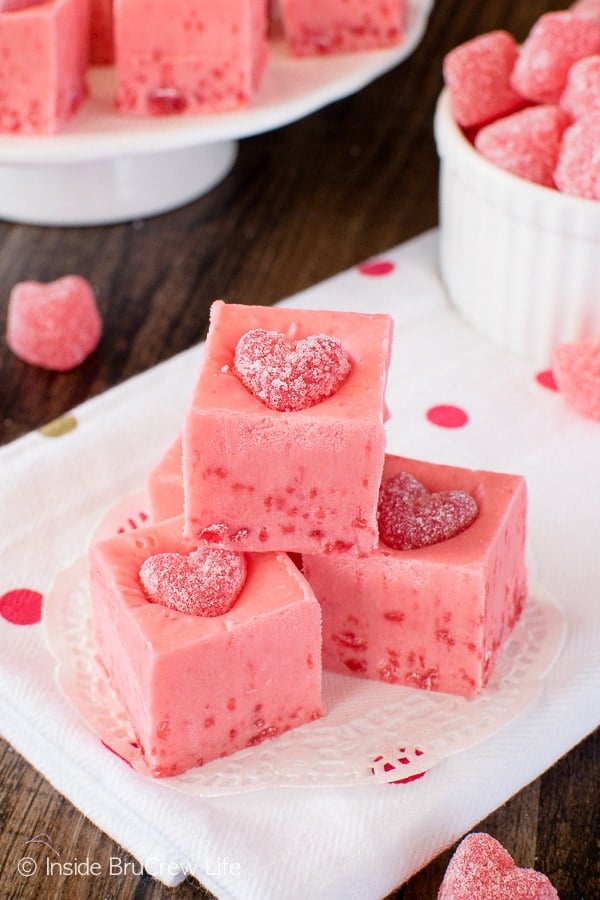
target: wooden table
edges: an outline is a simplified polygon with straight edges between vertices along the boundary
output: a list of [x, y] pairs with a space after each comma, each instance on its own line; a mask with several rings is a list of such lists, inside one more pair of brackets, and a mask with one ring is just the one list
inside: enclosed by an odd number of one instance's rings
[[[29, 278], [47, 281], [73, 271], [87, 277], [97, 290], [105, 327], [101, 349], [72, 374], [49, 374], [19, 363], [4, 344], [0, 348], [1, 443], [7, 442], [51, 420], [78, 404], [190, 346], [205, 335], [209, 302], [222, 295], [231, 301], [270, 304], [437, 225], [437, 162], [432, 130], [434, 104], [440, 88], [443, 53], [466, 39], [495, 28], [505, 28], [522, 40], [538, 15], [561, 5], [540, 0], [516, 3], [511, 0], [438, 0], [424, 40], [410, 59], [357, 94], [277, 131], [242, 140], [234, 170], [215, 190], [183, 209], [152, 219], [114, 226], [77, 229], [42, 228], [0, 223], [0, 327], [4, 334], [7, 297], [14, 282]], [[14, 900], [32, 897], [97, 900], [133, 897], [178, 900], [209, 895], [189, 882], [171, 891], [140, 871], [132, 859], [61, 796], [8, 745], [0, 741], [0, 885], [2, 896]], [[596, 900], [600, 897], [599, 828], [600, 735], [597, 731], [477, 827], [497, 836], [521, 865], [537, 867], [549, 875], [563, 900]], [[58, 876], [38, 882], [17, 876], [16, 865], [26, 839], [49, 830], [66, 858], [105, 860], [116, 855], [129, 864], [129, 873], [118, 879]], [[392, 895], [405, 900], [433, 900], [450, 856], [450, 849]]]

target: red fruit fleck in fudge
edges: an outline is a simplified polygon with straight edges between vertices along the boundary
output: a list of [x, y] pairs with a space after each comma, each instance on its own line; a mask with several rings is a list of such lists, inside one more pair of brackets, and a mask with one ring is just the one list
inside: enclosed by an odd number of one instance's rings
[[322, 334], [306, 337], [297, 341], [291, 341], [283, 334], [262, 329], [254, 329], [244, 334], [237, 343], [234, 358], [234, 370], [246, 388], [270, 408], [284, 412], [306, 409], [319, 403], [336, 393], [350, 373], [351, 363], [343, 346], [337, 338]]
[[148, 599], [187, 614], [212, 617], [222, 615], [233, 607], [245, 583], [247, 572], [246, 560], [243, 554], [217, 549], [199, 549], [187, 555], [173, 552], [156, 554], [149, 557], [141, 564], [139, 575], [141, 584]]
[[558, 900], [558, 893], [545, 875], [532, 869], [518, 868], [507, 850], [496, 840], [487, 833], [471, 833], [460, 843], [449, 864], [439, 891], [437, 900]]
[[553, 175], [557, 162], [563, 133], [570, 123], [569, 115], [557, 106], [551, 105], [541, 105], [524, 109], [496, 121], [482, 128], [475, 137], [475, 147], [486, 158], [503, 169], [528, 180], [551, 188], [555, 187]]
[[560, 99], [560, 107], [573, 119], [577, 119], [594, 112], [600, 112], [600, 55], [596, 54], [582, 59], [575, 63], [570, 69], [565, 89]]
[[86, 359], [98, 345], [102, 329], [101, 319], [91, 287], [85, 279], [76, 275], [68, 275], [49, 283], [43, 283], [31, 281], [18, 283], [12, 289], [9, 300], [7, 324], [7, 343], [15, 355], [29, 364], [57, 371], [66, 371], [74, 368]]
[[389, 478], [382, 484], [378, 508], [378, 520], [381, 539], [390, 547], [397, 550], [410, 550], [435, 544], [448, 539], [466, 530], [478, 515], [477, 503], [471, 495], [461, 490], [449, 490], [431, 493], [413, 476], [403, 471]]
[[578, 15], [574, 12], [550, 12], [540, 17], [532, 28], [523, 45], [512, 74], [511, 81], [513, 88], [530, 100], [542, 103], [557, 103], [564, 89], [570, 68], [577, 60], [600, 52], [600, 27], [591, 17]]
[[445, 57], [443, 68], [444, 80], [450, 96], [454, 118], [463, 127], [473, 127], [481, 125], [522, 108], [527, 102], [510, 84], [510, 77], [518, 56], [518, 46], [512, 35], [505, 31], [497, 30], [476, 37], [451, 50]]
[[600, 421], [600, 338], [561, 344], [555, 348], [553, 358], [553, 372], [560, 391], [566, 402], [582, 415]]
[[554, 175], [554, 179], [558, 189], [564, 193], [595, 200], [600, 199], [600, 160], [597, 147], [600, 146], [600, 111], [585, 116], [577, 120], [565, 131]]

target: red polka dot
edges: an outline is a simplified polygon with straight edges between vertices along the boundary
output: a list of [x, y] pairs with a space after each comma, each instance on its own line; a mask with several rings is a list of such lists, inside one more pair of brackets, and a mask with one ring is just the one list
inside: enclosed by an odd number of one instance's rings
[[468, 416], [466, 412], [459, 407], [452, 405], [437, 405], [430, 408], [426, 414], [427, 419], [433, 424], [445, 428], [459, 428], [465, 426], [468, 421]]
[[551, 369], [538, 372], [535, 377], [536, 381], [542, 386], [550, 390], [558, 391], [558, 386], [555, 380], [553, 372]]
[[364, 263], [359, 266], [358, 269], [361, 274], [368, 276], [382, 276], [390, 274], [395, 269], [395, 265], [393, 262], [384, 260], [372, 260]]
[[20, 625], [28, 625], [37, 623], [41, 620], [42, 604], [43, 597], [41, 593], [29, 589], [22, 588], [12, 590], [0, 596], [0, 616], [13, 624]]

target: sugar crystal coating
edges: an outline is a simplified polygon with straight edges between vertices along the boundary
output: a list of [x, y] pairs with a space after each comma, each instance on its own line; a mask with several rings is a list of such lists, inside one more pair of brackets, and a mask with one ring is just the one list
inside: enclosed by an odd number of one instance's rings
[[560, 107], [575, 120], [593, 112], [600, 112], [600, 53], [577, 61], [571, 68], [569, 72], [566, 85], [560, 100]]
[[548, 878], [543, 874], [532, 869], [518, 868], [509, 853], [496, 839], [485, 833], [470, 833], [459, 845], [450, 861], [438, 894], [438, 900], [558, 900], [558, 894]]
[[286, 412], [302, 410], [314, 406], [336, 393], [350, 373], [351, 364], [347, 353], [339, 339], [323, 334], [310, 336], [294, 342], [279, 332], [260, 329], [253, 329], [242, 335], [236, 346], [234, 360], [234, 371], [246, 388], [271, 409]]
[[526, 101], [511, 85], [510, 77], [518, 56], [518, 49], [515, 39], [507, 31], [497, 30], [476, 37], [456, 47], [445, 56], [443, 68], [444, 80], [450, 95], [454, 118], [463, 127], [478, 126], [522, 108]]
[[432, 545], [451, 538], [467, 529], [478, 515], [478, 506], [473, 497], [464, 491], [452, 490], [431, 493], [414, 477], [403, 471], [386, 480], [381, 487], [378, 509], [378, 520], [380, 536], [384, 543], [395, 550], [409, 550]]
[[482, 128], [475, 137], [475, 147], [485, 158], [515, 175], [548, 187], [555, 187], [553, 175], [558, 158], [563, 133], [571, 121], [565, 111], [554, 105], [541, 105], [524, 109], [496, 121]]
[[557, 385], [566, 402], [582, 415], [600, 421], [600, 338], [560, 344], [555, 349], [553, 356], [553, 370]]
[[600, 110], [575, 121], [564, 133], [556, 168], [554, 174], [555, 183], [561, 192], [589, 199], [600, 200], [600, 157], [597, 150], [600, 145]]
[[245, 583], [247, 572], [246, 560], [244, 554], [218, 549], [199, 549], [187, 555], [173, 552], [153, 554], [142, 563], [139, 572], [140, 581], [146, 595], [151, 602], [157, 602], [186, 614], [211, 617], [224, 614], [233, 607]]
[[564, 89], [570, 68], [577, 60], [600, 52], [600, 27], [591, 17], [569, 12], [551, 12], [540, 17], [534, 25], [524, 43], [512, 74], [511, 81], [513, 88], [532, 101], [544, 103], [557, 103]]
[[9, 300], [7, 324], [7, 343], [15, 355], [29, 364], [57, 371], [66, 371], [78, 366], [96, 347], [101, 337], [102, 323], [92, 289], [85, 279], [77, 275], [67, 275], [53, 282], [45, 283], [31, 281], [17, 283], [12, 289]]

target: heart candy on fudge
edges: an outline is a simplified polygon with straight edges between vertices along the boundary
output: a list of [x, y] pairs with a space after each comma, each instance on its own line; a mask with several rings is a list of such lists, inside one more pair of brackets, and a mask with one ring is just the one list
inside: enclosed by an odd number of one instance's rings
[[183, 613], [208, 617], [222, 615], [233, 607], [244, 585], [247, 574], [247, 564], [244, 554], [221, 549], [201, 548], [187, 555], [174, 552], [158, 553], [147, 558], [140, 567], [139, 576], [144, 592], [150, 601], [159, 603]]
[[558, 900], [558, 893], [545, 875], [533, 869], [518, 868], [507, 850], [489, 834], [476, 832], [467, 835], [459, 845], [449, 863], [441, 886], [439, 890], [437, 900]]
[[268, 407], [281, 412], [297, 411], [314, 406], [336, 393], [350, 373], [351, 365], [347, 352], [338, 339], [324, 334], [308, 336], [293, 342], [282, 333], [260, 329], [252, 329], [244, 334], [237, 343], [234, 358], [234, 371], [245, 387]]
[[461, 490], [449, 490], [432, 493], [413, 476], [402, 471], [384, 481], [381, 487], [378, 506], [378, 521], [380, 537], [390, 548], [398, 550], [411, 550], [435, 544], [455, 536], [468, 528], [478, 515], [478, 508], [473, 496]]

